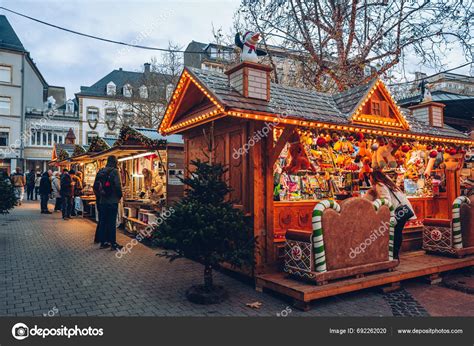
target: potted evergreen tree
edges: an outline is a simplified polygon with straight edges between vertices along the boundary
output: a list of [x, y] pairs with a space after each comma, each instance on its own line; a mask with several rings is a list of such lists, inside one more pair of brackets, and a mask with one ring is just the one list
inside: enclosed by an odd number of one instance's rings
[[231, 190], [223, 179], [226, 169], [220, 164], [212, 164], [198, 160], [190, 163], [196, 168], [189, 177], [182, 180], [186, 186], [186, 196], [179, 202], [173, 206], [173, 213], [154, 231], [154, 240], [156, 244], [166, 250], [159, 255], [168, 257], [171, 261], [181, 257], [185, 257], [199, 262], [204, 265], [204, 284], [193, 286], [187, 290], [186, 296], [190, 301], [201, 304], [210, 304], [222, 302], [227, 296], [227, 291], [221, 286], [213, 284], [213, 269], [217, 267], [224, 262], [236, 267], [252, 266], [254, 262], [255, 239], [251, 231], [251, 227], [241, 211], [233, 207], [231, 201], [226, 201], [226, 197]]

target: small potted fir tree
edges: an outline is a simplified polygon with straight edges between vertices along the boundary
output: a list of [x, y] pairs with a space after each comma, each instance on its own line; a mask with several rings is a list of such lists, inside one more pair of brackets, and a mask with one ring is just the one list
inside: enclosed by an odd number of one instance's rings
[[223, 179], [224, 174], [226, 171], [222, 164], [212, 164], [198, 160], [191, 163], [196, 168], [191, 175], [183, 180], [186, 187], [186, 196], [179, 202], [173, 206], [173, 213], [154, 231], [154, 240], [156, 244], [166, 250], [159, 255], [168, 257], [171, 261], [181, 257], [185, 257], [202, 263], [204, 267], [204, 284], [193, 286], [187, 290], [186, 297], [193, 302], [203, 304], [210, 304], [222, 302], [227, 296], [227, 291], [221, 286], [213, 284], [213, 269], [217, 267], [224, 262], [236, 267], [253, 266], [254, 257], [255, 239], [251, 233], [251, 228], [241, 211], [233, 207], [232, 202], [225, 200], [231, 190]]

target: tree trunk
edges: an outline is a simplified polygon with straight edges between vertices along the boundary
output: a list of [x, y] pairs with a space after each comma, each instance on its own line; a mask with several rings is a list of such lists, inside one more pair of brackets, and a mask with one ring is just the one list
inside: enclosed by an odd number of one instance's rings
[[212, 266], [208, 264], [206, 264], [204, 270], [204, 284], [206, 289], [211, 290], [213, 287], [213, 279]]

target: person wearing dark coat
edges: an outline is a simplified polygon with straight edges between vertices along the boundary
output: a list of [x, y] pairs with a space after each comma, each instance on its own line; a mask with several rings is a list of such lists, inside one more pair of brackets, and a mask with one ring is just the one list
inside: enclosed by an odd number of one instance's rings
[[106, 167], [102, 168], [97, 174], [94, 186], [105, 186], [111, 184], [106, 188], [102, 188], [102, 191], [95, 191], [97, 198], [97, 203], [99, 211], [99, 223], [97, 239], [100, 243], [100, 249], [111, 247], [111, 250], [119, 250], [123, 247], [116, 242], [116, 223], [118, 212], [118, 206], [123, 194], [120, 176], [117, 165], [118, 165], [118, 161], [116, 157], [112, 155], [108, 157]]
[[60, 181], [60, 192], [62, 200], [62, 218], [65, 220], [71, 219], [71, 214], [73, 203], [73, 190], [72, 179], [69, 173], [70, 172], [74, 173], [74, 170], [69, 171], [66, 169], [64, 169]]
[[51, 214], [51, 213], [48, 209], [48, 202], [52, 189], [51, 181], [50, 177], [52, 173], [51, 171], [46, 171], [48, 172], [44, 172], [41, 178], [40, 183], [39, 189], [40, 199], [41, 213], [44, 214]]
[[35, 187], [35, 181], [36, 175], [34, 170], [32, 168], [29, 173], [26, 176], [27, 197], [27, 200], [33, 200], [34, 193]]

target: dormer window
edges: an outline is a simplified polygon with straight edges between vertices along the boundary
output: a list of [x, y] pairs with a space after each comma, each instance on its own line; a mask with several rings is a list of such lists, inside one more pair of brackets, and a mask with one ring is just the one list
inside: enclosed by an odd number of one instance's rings
[[132, 95], [132, 88], [130, 84], [125, 84], [123, 87], [123, 95], [126, 97], [131, 97]]
[[148, 98], [148, 90], [146, 86], [145, 85], [141, 85], [139, 89], [140, 97], [144, 99]]
[[107, 84], [107, 95], [110, 96], [114, 96], [116, 93], [116, 87], [115, 83], [113, 83], [112, 81]]
[[74, 113], [74, 102], [72, 100], [68, 100], [66, 104], [66, 113], [70, 114]]

